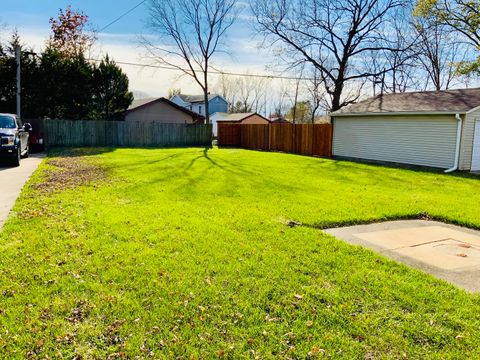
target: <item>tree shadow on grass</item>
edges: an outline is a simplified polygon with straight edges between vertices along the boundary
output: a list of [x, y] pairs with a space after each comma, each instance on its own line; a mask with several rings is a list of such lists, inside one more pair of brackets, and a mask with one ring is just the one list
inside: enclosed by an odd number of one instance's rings
[[[268, 176], [260, 168], [256, 171], [255, 165], [244, 164], [212, 156], [209, 152], [211, 148], [206, 146], [202, 151], [202, 153], [182, 152], [181, 155], [185, 159], [180, 159], [172, 167], [160, 169], [159, 173], [141, 185], [151, 188], [162, 183], [167, 183], [173, 181], [177, 183], [173, 191], [179, 194], [183, 193], [192, 196], [201, 192], [208, 191], [210, 181], [217, 182], [217, 186], [223, 187], [225, 192], [231, 192], [240, 187], [245, 188], [245, 185], [255, 191], [255, 189], [265, 189], [265, 183], [269, 183], [269, 188], [278, 191], [294, 192], [302, 188], [297, 184], [280, 183], [273, 177]], [[143, 160], [141, 164], [146, 164]], [[223, 178], [218, 181], [218, 177]], [[147, 170], [151, 173], [152, 169]]]

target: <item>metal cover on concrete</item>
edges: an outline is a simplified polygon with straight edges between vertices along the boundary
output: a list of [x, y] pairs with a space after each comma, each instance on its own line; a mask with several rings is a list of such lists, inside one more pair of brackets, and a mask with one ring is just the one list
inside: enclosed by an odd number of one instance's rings
[[423, 244], [416, 246], [396, 249], [398, 253], [403, 255], [408, 256], [436, 267], [450, 270], [466, 268], [477, 266], [480, 262], [480, 250], [468, 244], [452, 239], [448, 239], [437, 242]]
[[473, 230], [432, 221], [412, 220], [408, 221], [393, 221], [381, 223], [324, 230], [329, 234], [352, 243], [373, 249], [389, 257], [425, 271], [433, 275], [453, 283], [470, 291], [480, 291], [480, 232]]

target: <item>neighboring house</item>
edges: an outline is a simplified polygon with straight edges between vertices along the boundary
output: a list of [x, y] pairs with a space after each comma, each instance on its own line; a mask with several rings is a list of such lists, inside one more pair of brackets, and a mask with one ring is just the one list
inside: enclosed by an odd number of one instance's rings
[[333, 126], [333, 155], [339, 157], [408, 164], [452, 170], [456, 169], [476, 171], [480, 170], [480, 88], [472, 89], [384, 94], [350, 105], [331, 114]]
[[161, 97], [162, 98], [151, 98], [138, 100], [134, 100], [129, 108], [124, 113], [124, 121], [145, 121], [169, 123], [203, 123], [204, 119], [203, 116], [182, 107], [165, 98]]
[[[189, 110], [199, 114], [205, 116], [205, 102], [204, 95], [195, 95], [175, 94], [170, 100], [176, 104]], [[217, 112], [228, 112], [228, 102], [222, 97], [219, 95], [213, 94], [208, 96], [209, 112], [209, 116]]]
[[231, 114], [223, 112], [219, 112], [211, 115], [210, 119], [212, 124], [213, 130], [213, 135], [217, 137], [218, 129], [218, 123], [229, 123], [252, 124], [267, 124], [271, 122], [268, 119], [262, 116], [257, 113], [231, 113]]

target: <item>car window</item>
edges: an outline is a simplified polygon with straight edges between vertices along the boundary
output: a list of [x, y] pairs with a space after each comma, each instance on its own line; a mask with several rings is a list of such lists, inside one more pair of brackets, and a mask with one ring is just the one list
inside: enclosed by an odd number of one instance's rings
[[7, 116], [1, 116], [0, 114], [0, 128], [13, 129], [15, 129], [17, 126], [14, 118]]

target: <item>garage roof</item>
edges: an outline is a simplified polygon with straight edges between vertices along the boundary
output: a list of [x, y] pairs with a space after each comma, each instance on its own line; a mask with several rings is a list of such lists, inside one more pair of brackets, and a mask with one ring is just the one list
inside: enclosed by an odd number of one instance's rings
[[378, 95], [345, 107], [332, 113], [333, 116], [368, 114], [403, 113], [465, 113], [470, 111], [475, 108], [480, 107], [480, 88], [472, 88], [470, 89], [462, 89], [438, 91], [410, 92]]
[[217, 120], [219, 122], [228, 121], [226, 122], [241, 121], [255, 114], [254, 112], [250, 112], [248, 113], [218, 113], [219, 116]]
[[135, 111], [157, 102], [163, 102], [191, 116], [196, 121], [200, 121], [205, 118], [199, 114], [182, 107], [163, 97], [158, 98], [149, 98], [134, 100], [132, 102], [128, 109], [124, 112], [126, 113]]

